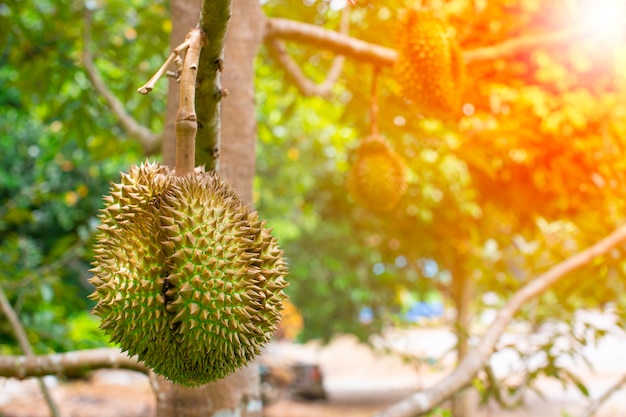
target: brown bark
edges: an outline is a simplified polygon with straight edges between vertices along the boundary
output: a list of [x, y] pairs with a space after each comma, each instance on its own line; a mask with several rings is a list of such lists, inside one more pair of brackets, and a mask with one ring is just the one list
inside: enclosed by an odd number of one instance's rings
[[14, 377], [20, 379], [29, 377], [50, 375], [75, 376], [81, 376], [88, 371], [103, 368], [127, 369], [147, 373], [148, 369], [134, 358], [114, 348], [97, 348], [56, 354], [31, 356], [27, 355], [21, 356], [0, 356], [0, 376], [7, 377]]
[[[461, 363], [469, 353], [470, 347], [470, 336], [472, 316], [472, 302], [474, 295], [474, 283], [472, 278], [465, 270], [462, 260], [458, 260], [455, 265], [451, 268], [455, 285], [455, 290], [453, 296], [457, 314], [455, 320], [456, 335], [458, 340], [457, 349], [457, 362]], [[453, 398], [453, 417], [470, 417], [476, 414], [478, 403], [477, 393], [470, 385], [455, 394]]]
[[222, 102], [222, 133], [219, 170], [224, 178], [228, 179], [245, 202], [252, 204], [253, 179], [256, 167], [256, 144], [257, 130], [255, 115], [254, 90], [254, 61], [264, 36], [265, 17], [258, 0], [234, 0], [233, 5], [233, 13], [227, 34], [222, 84], [228, 91], [228, 96]]
[[156, 375], [151, 374], [151, 380], [157, 396], [157, 402], [156, 413], [157, 417], [208, 417], [212, 416], [229, 417], [260, 417], [262, 413], [262, 405], [259, 393], [259, 375], [255, 365], [250, 365], [222, 380], [197, 388], [189, 388], [173, 384]]

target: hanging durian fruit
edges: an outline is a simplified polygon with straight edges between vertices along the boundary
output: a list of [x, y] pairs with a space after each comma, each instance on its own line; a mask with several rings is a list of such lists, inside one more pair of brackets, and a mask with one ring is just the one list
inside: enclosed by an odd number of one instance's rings
[[91, 281], [97, 289], [90, 297], [98, 302], [93, 312], [102, 318], [101, 328], [130, 355], [135, 355], [158, 374], [183, 385], [196, 386], [222, 378], [249, 362], [272, 336], [281, 314], [287, 268], [276, 240], [254, 212], [250, 212], [226, 182], [213, 172], [196, 171], [185, 176], [173, 176], [167, 167], [148, 163], [132, 167], [128, 174], [122, 174], [121, 182], [112, 186], [100, 216], [101, 222], [95, 246], [94, 276]]
[[449, 32], [447, 25], [429, 12], [410, 9], [400, 22], [398, 33], [398, 58], [394, 67], [394, 75], [401, 87], [403, 95], [417, 105], [426, 114], [446, 119], [455, 118], [460, 112], [465, 69], [461, 51], [455, 39]]
[[360, 204], [374, 211], [383, 212], [389, 211], [395, 208], [406, 191], [407, 185], [406, 165], [402, 159], [387, 143], [383, 138], [377, 135], [372, 135], [361, 140], [356, 153], [356, 159], [349, 173], [347, 184], [350, 195]]

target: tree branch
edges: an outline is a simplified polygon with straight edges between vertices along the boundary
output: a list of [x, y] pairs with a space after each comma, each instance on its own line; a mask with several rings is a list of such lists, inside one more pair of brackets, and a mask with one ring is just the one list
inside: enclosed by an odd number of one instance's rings
[[466, 63], [476, 62], [488, 60], [493, 60], [508, 57], [526, 51], [541, 47], [546, 48], [570, 42], [578, 38], [588, 35], [588, 30], [582, 30], [577, 27], [572, 29], [565, 29], [547, 33], [528, 35], [510, 39], [496, 45], [483, 47], [463, 52], [463, 56]]
[[[266, 24], [266, 39], [281, 39], [304, 43], [327, 49], [339, 54], [345, 55], [359, 60], [382, 66], [390, 66], [394, 64], [398, 55], [395, 50], [366, 42], [340, 33], [309, 24], [281, 18], [269, 18]], [[466, 63], [497, 59], [513, 55], [520, 52], [540, 47], [549, 47], [570, 41], [588, 34], [586, 29], [575, 28], [541, 34], [527, 35], [505, 41], [499, 44], [463, 51], [463, 57]]]
[[605, 402], [616, 392], [623, 387], [626, 383], [626, 374], [624, 374], [617, 382], [608, 389], [599, 397], [591, 402], [589, 405], [579, 417], [592, 417], [600, 407]]
[[[32, 358], [34, 354], [26, 333], [17, 315], [13, 309], [2, 287], [0, 285], [0, 309], [6, 317], [17, 339], [19, 345], [21, 349], [28, 358]], [[60, 416], [58, 409], [43, 379], [38, 378], [38, 382], [43, 395], [52, 416], [56, 417]]]
[[196, 108], [200, 110], [197, 115], [198, 128], [196, 138], [195, 165], [204, 165], [206, 170], [216, 169], [219, 154], [220, 124], [220, 100], [228, 94], [221, 86], [219, 74], [223, 66], [223, 53], [228, 23], [232, 12], [232, 4], [231, 0], [202, 1], [200, 17], [197, 27], [206, 34], [206, 42], [201, 52], [197, 77], [197, 84], [195, 100]]
[[496, 401], [502, 406], [508, 408], [512, 408], [518, 405], [523, 397], [524, 391], [524, 387], [529, 379], [529, 375], [528, 371], [524, 371], [524, 374], [522, 380], [518, 385], [517, 389], [511, 394], [509, 391], [507, 386], [498, 381], [491, 364], [487, 363], [484, 369], [488, 380], [493, 389]]
[[49, 375], [61, 375], [66, 376], [83, 375], [86, 371], [104, 368], [112, 368], [125, 369], [148, 373], [148, 368], [133, 357], [130, 357], [118, 349], [112, 348], [98, 348], [57, 354], [30, 356], [0, 356], [0, 376], [18, 378], [37, 377]]
[[[345, 60], [344, 55], [336, 55], [324, 81], [320, 84], [315, 83], [306, 76], [298, 64], [290, 55], [287, 50], [283, 41], [276, 38], [267, 38], [265, 43], [271, 56], [278, 62], [286, 73], [287, 77], [294, 83], [303, 96], [319, 96], [325, 98], [329, 98], [331, 94], [331, 89], [341, 74]], [[345, 7], [342, 12], [339, 32], [347, 36], [350, 19], [350, 8]]]
[[412, 417], [426, 412], [442, 402], [453, 393], [469, 384], [476, 373], [483, 369], [494, 349], [496, 343], [505, 329], [519, 309], [529, 300], [541, 294], [572, 271], [589, 263], [597, 257], [605, 254], [617, 245], [626, 240], [626, 225], [623, 225], [608, 236], [592, 246], [565, 260], [539, 276], [530, 282], [513, 295], [499, 312], [485, 333], [480, 343], [474, 348], [469, 353], [450, 374], [434, 386], [426, 390], [414, 394], [376, 415], [376, 417]]
[[112, 113], [116, 116], [121, 126], [128, 135], [137, 139], [141, 144], [146, 155], [152, 155], [159, 152], [162, 138], [161, 135], [154, 134], [151, 130], [140, 124], [125, 110], [123, 105], [113, 93], [108, 88], [94, 64], [93, 56], [90, 49], [92, 41], [91, 34], [91, 20], [92, 11], [86, 8], [84, 14], [83, 48], [82, 53], [82, 60], [89, 79], [97, 92], [103, 97]]
[[296, 86], [302, 95], [310, 97], [313, 96], [319, 96], [325, 98], [329, 98], [331, 94], [331, 88], [337, 80], [342, 71], [345, 58], [343, 55], [337, 55], [333, 60], [332, 65], [328, 72], [327, 76], [323, 83], [318, 84], [309, 79], [304, 73], [297, 62], [290, 56], [283, 41], [279, 39], [266, 39], [265, 44], [271, 57], [277, 61], [285, 72], [287, 76]]
[[358, 60], [372, 63], [376, 65], [392, 65], [397, 58], [397, 54], [394, 50], [353, 38], [347, 35], [310, 24], [304, 23], [282, 18], [271, 18], [266, 20], [266, 39], [281, 39], [313, 45], [319, 48], [325, 48], [341, 55], [345, 55], [354, 58]]

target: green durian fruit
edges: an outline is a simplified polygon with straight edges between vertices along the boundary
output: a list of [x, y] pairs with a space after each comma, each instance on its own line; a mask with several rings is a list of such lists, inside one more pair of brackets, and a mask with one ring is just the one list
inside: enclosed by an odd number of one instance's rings
[[196, 386], [223, 378], [250, 361], [271, 337], [280, 318], [287, 268], [276, 239], [254, 212], [244, 205], [228, 184], [215, 173], [199, 171], [185, 176], [172, 176], [167, 167], [148, 163], [132, 167], [127, 175], [123, 173], [120, 184], [112, 184], [110, 195], [105, 197], [105, 207], [101, 212], [91, 279], [97, 290], [89, 297], [97, 301], [94, 313], [102, 318], [100, 327], [130, 355], [135, 355], [156, 373], [183, 385]]
[[350, 169], [347, 181], [348, 192], [359, 204], [376, 212], [388, 212], [395, 209], [404, 195], [408, 186], [406, 170], [406, 166], [403, 160], [389, 145], [383, 137], [375, 135], [361, 139], [357, 149], [355, 161]]

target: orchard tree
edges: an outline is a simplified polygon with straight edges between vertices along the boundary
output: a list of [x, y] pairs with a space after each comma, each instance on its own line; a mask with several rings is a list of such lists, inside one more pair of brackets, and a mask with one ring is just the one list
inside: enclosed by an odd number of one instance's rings
[[[503, 331], [514, 318], [528, 321], [531, 334], [553, 320], [567, 323], [575, 337], [573, 313], [580, 308], [602, 308], [612, 303], [621, 317], [624, 276], [620, 245], [626, 236], [622, 223], [623, 193], [624, 76], [623, 24], [618, 2], [448, 1], [342, 3], [334, 1], [291, 2], [238, 0], [231, 5], [227, 1], [200, 3], [171, 1], [171, 50], [175, 50], [196, 25], [208, 36], [199, 59], [195, 104], [197, 109], [196, 164], [215, 168], [230, 181], [244, 202], [258, 203], [260, 212], [273, 221], [291, 264], [291, 296], [306, 318], [304, 337], [326, 337], [349, 330], [365, 337], [379, 330], [402, 305], [397, 301], [404, 294], [443, 293], [455, 305], [458, 342], [457, 368], [441, 382], [379, 413], [382, 417], [421, 415], [472, 384], [505, 403], [509, 401], [490, 369], [489, 360]], [[164, 165], [177, 165], [174, 141], [179, 102], [177, 82], [170, 80], [165, 123], [156, 116], [163, 108], [158, 99], [131, 97], [138, 79], [127, 75], [129, 67], [148, 77], [164, 54], [147, 46], [162, 40], [152, 21], [164, 22], [161, 33], [169, 29], [163, 4], [142, 5], [127, 18], [125, 4], [111, 4], [102, 11], [96, 1], [65, 8], [39, 2], [34, 11], [54, 15], [58, 39], [43, 36], [41, 17], [32, 11], [22, 16], [16, 2], [2, 9], [17, 27], [5, 58], [11, 65], [4, 78], [31, 95], [16, 102], [37, 105], [44, 123], [83, 124], [93, 136], [73, 134], [80, 145], [104, 155], [119, 153], [123, 140], [110, 140], [111, 133], [136, 139], [145, 155], [155, 153], [162, 142]], [[255, 368], [249, 366], [222, 380], [199, 388], [185, 388], [152, 375], [157, 395], [157, 414], [162, 415], [261, 415]], [[1, 357], [1, 375], [25, 377], [60, 372], [71, 373], [76, 366], [146, 368], [131, 358], [101, 350], [34, 357], [23, 334], [20, 340], [26, 357]], [[61, 72], [45, 79], [58, 88], [34, 92], [32, 84], [47, 47], [55, 50], [80, 88], [67, 83]], [[472, 312], [482, 307], [481, 293], [497, 294], [498, 314], [474, 346], [470, 344]], [[541, 369], [523, 369], [520, 391], [543, 373], [584, 386], [576, 377], [550, 360]], [[87, 108], [70, 107], [58, 97], [58, 90], [81, 99], [85, 90], [92, 91]], [[363, 326], [355, 320], [361, 307], [374, 308], [375, 322]], [[455, 416], [473, 414], [464, 395], [456, 395]], [[115, 15], [128, 26], [107, 28], [103, 13]], [[21, 327], [5, 296], [3, 306], [18, 334]], [[83, 21], [82, 30], [64, 25], [64, 18]], [[133, 49], [125, 63], [116, 56], [117, 49]], [[551, 353], [554, 340], [532, 348]], [[255, 169], [257, 135], [260, 139], [259, 168]], [[81, 44], [82, 62], [72, 48], [72, 42]], [[221, 58], [223, 33], [228, 23], [225, 53]], [[258, 175], [257, 199], [252, 189], [255, 171]], [[95, 30], [112, 34], [92, 39]], [[15, 217], [4, 215], [5, 222], [15, 226]], [[255, 59], [257, 108], [255, 112]]]

